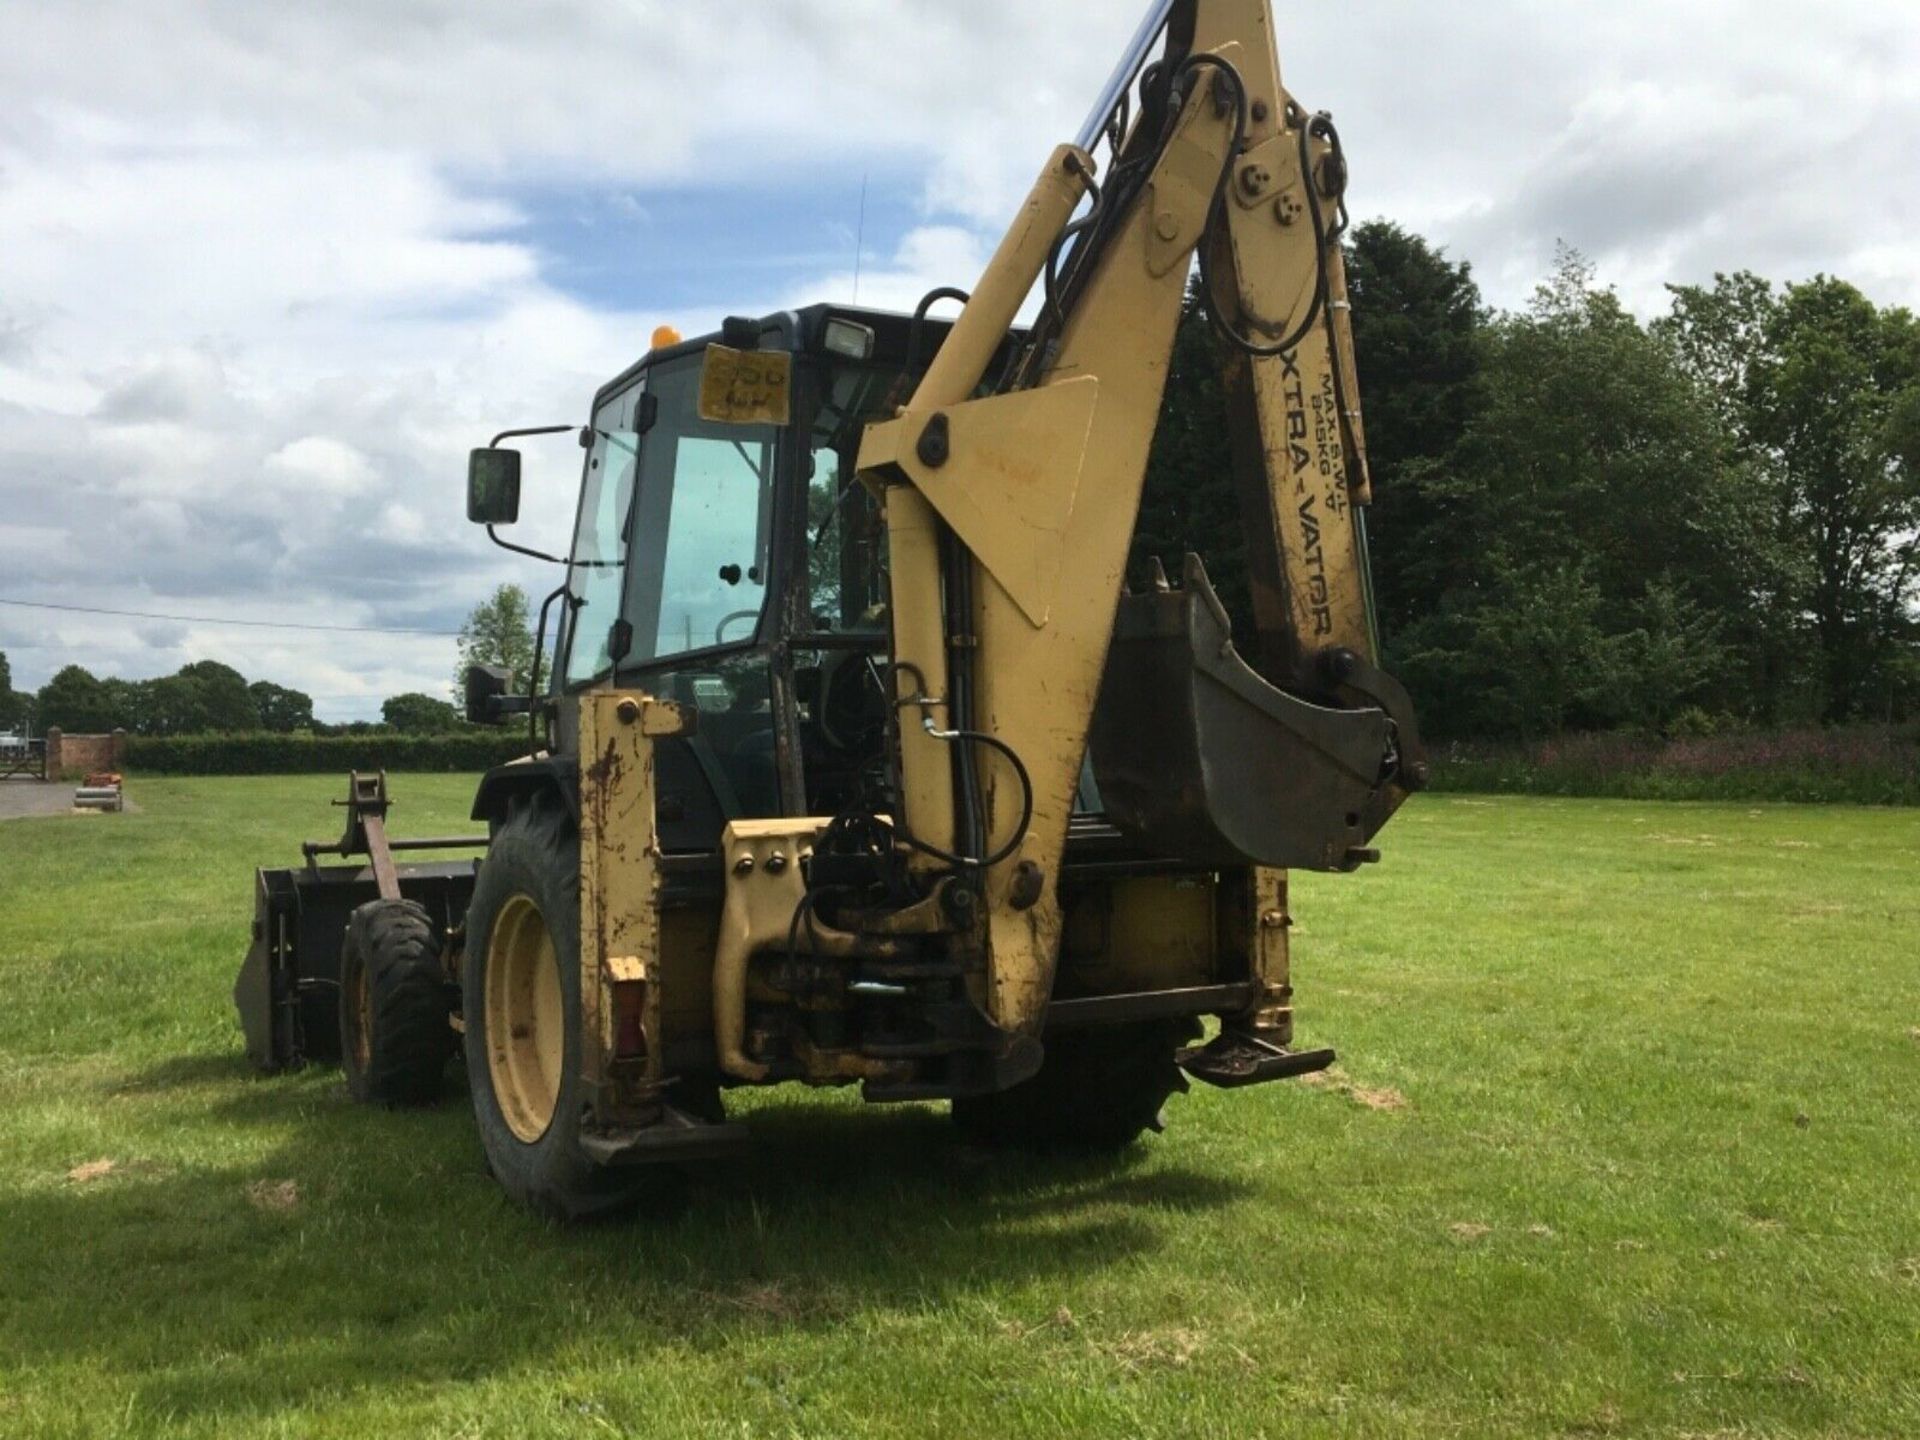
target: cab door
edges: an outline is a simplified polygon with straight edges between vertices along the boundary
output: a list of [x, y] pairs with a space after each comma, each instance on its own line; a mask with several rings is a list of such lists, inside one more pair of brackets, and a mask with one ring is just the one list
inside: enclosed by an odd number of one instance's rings
[[700, 419], [697, 406], [702, 355], [696, 352], [659, 362], [648, 370], [649, 422], [641, 439], [634, 481], [621, 628], [612, 636], [620, 682], [672, 699], [699, 712], [696, 733], [661, 744], [657, 782], [662, 843], [671, 850], [714, 849], [726, 821], [782, 814], [772, 677], [770, 607], [774, 503], [780, 431], [768, 424], [720, 424]]

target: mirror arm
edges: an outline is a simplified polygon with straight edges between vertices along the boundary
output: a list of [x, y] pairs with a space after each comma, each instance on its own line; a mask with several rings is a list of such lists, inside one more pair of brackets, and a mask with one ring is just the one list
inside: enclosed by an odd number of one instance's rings
[[565, 565], [570, 562], [565, 557], [557, 556], [515, 544], [499, 537], [493, 525], [489, 524], [485, 527], [489, 538], [497, 545], [507, 550], [544, 561]]
[[[489, 443], [489, 448], [498, 449], [504, 439], [562, 433], [576, 429], [572, 424], [563, 424], [505, 430], [495, 435]], [[547, 562], [565, 565], [569, 561], [564, 557], [556, 556], [506, 541], [498, 535], [494, 525], [488, 523], [486, 530], [489, 538], [501, 548]]]
[[489, 448], [498, 448], [503, 440], [509, 438], [553, 434], [574, 430], [576, 426], [569, 424], [504, 430], [498, 433], [489, 444]]

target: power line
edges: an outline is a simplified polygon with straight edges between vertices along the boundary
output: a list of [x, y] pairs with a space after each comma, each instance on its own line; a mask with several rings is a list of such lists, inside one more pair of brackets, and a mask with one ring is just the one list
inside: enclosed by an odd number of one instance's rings
[[0, 597], [0, 605], [84, 614], [172, 621], [189, 623], [336, 633], [408, 635], [429, 636], [437, 638], [458, 638], [458, 633], [414, 628], [350, 626], [295, 622], [281, 622], [173, 614], [31, 601]]

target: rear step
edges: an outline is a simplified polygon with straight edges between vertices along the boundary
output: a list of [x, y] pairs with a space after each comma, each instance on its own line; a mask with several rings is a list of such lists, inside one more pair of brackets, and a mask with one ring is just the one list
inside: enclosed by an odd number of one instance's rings
[[1224, 1031], [1206, 1045], [1184, 1049], [1175, 1056], [1180, 1067], [1194, 1078], [1219, 1088], [1237, 1088], [1326, 1070], [1337, 1057], [1332, 1048], [1293, 1052], [1253, 1036]]

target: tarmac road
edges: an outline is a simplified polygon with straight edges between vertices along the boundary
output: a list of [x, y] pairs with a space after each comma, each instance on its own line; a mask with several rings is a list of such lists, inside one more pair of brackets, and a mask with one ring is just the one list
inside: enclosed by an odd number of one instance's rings
[[[73, 800], [74, 786], [70, 784], [22, 779], [0, 780], [0, 821], [51, 815], [74, 814]], [[125, 802], [125, 812], [136, 812], [139, 807], [128, 798]]]

